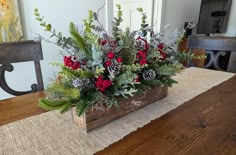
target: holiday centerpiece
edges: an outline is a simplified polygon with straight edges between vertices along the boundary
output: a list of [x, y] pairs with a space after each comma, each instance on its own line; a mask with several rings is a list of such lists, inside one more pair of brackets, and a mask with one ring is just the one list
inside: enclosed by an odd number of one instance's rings
[[[110, 121], [127, 113], [163, 98], [167, 95], [167, 88], [177, 82], [171, 77], [180, 72], [182, 65], [178, 60], [183, 57], [177, 50], [178, 42], [184, 34], [184, 31], [176, 31], [168, 38], [164, 37], [163, 32], [155, 33], [152, 28], [146, 21], [147, 16], [141, 8], [136, 9], [140, 12], [141, 18], [141, 29], [131, 32], [128, 27], [125, 31], [120, 29], [120, 25], [122, 21], [122, 13], [120, 5], [117, 5], [118, 15], [113, 22], [113, 31], [110, 37], [98, 20], [98, 13], [89, 10], [88, 19], [84, 20], [83, 30], [76, 27], [74, 23], [70, 23], [69, 30], [71, 37], [65, 37], [59, 32], [52, 28], [51, 24], [46, 23], [39, 13], [38, 9], [34, 9], [36, 18], [44, 28], [52, 34], [57, 39], [56, 44], [64, 49], [67, 53], [63, 55], [64, 63], [53, 63], [53, 65], [61, 67], [61, 69], [54, 81], [47, 89], [50, 93], [49, 97], [40, 99], [39, 106], [47, 110], [59, 110], [63, 113], [72, 109], [73, 113], [73, 119], [77, 125], [84, 128], [88, 131]], [[41, 35], [40, 38], [46, 40]]]

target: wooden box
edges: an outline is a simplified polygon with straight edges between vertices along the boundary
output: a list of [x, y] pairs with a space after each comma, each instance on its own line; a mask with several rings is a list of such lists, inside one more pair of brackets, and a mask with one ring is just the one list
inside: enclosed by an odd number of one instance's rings
[[[119, 110], [114, 106], [112, 106], [108, 111], [107, 109], [109, 108], [104, 108], [107, 110], [89, 109], [88, 109], [86, 113], [82, 114], [79, 118], [76, 112], [76, 108], [74, 106], [72, 109], [72, 114], [74, 123], [80, 128], [84, 129], [87, 132], [98, 127], [103, 125], [111, 121], [143, 107], [147, 105], [162, 99], [167, 96], [168, 87], [164, 86], [166, 87], [155, 87], [157, 88], [147, 90], [145, 93], [139, 94], [137, 93], [132, 97], [128, 99], [119, 99]], [[107, 106], [107, 104], [105, 103], [101, 103], [105, 106]]]

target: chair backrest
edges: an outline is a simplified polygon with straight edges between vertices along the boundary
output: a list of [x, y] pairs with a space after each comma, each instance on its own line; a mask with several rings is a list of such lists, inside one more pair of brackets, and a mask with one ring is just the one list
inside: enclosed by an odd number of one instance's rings
[[231, 52], [236, 52], [236, 38], [234, 37], [222, 37], [204, 36], [189, 36], [188, 41], [187, 47], [190, 49], [205, 49], [207, 54], [209, 58], [208, 62], [206, 63], [204, 67], [207, 68], [211, 66], [214, 66], [214, 68], [219, 70], [223, 70], [221, 66], [220, 68], [219, 62], [220, 56], [226, 56], [228, 52], [229, 57]]
[[236, 38], [234, 37], [220, 37], [196, 36], [189, 36], [188, 41], [188, 48], [193, 49], [203, 49], [208, 50], [225, 51], [236, 51]]
[[[28, 41], [21, 41], [4, 43], [0, 43], [0, 85], [2, 89], [8, 93], [16, 96], [34, 92], [44, 90], [43, 80], [41, 70], [40, 64], [40, 60], [43, 60], [43, 56], [42, 51], [41, 42], [35, 42], [31, 40], [26, 40]], [[8, 86], [7, 81], [5, 77], [5, 71], [12, 72], [14, 68], [12, 64], [13, 63], [26, 62], [30, 61], [33, 61], [34, 63], [36, 76], [37, 80], [37, 84], [32, 84], [31, 86], [31, 90], [27, 91], [16, 91]]]

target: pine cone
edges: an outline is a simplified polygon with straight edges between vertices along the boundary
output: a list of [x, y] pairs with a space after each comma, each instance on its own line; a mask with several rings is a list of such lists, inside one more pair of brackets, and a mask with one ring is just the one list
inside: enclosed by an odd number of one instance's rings
[[120, 64], [114, 62], [113, 61], [111, 65], [107, 67], [107, 70], [110, 72], [116, 72], [120, 70], [121, 66]]
[[72, 81], [73, 86], [77, 88], [81, 88], [89, 84], [90, 83], [89, 79], [83, 79], [77, 78]]
[[155, 79], [156, 75], [155, 71], [151, 69], [147, 70], [145, 70], [142, 75], [144, 80], [151, 80]]
[[144, 41], [142, 40], [136, 40], [134, 46], [136, 49], [141, 50], [145, 50], [146, 46], [145, 48], [146, 45]]

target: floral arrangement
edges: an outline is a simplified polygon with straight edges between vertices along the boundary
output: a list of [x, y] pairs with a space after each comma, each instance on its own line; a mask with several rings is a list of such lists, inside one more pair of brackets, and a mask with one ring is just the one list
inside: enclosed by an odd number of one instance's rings
[[[51, 33], [57, 40], [55, 43], [66, 51], [66, 54], [63, 53], [64, 63], [53, 63], [53, 65], [61, 67], [61, 70], [52, 84], [47, 88], [50, 93], [50, 97], [40, 99], [39, 106], [45, 109], [50, 110], [58, 109], [63, 113], [75, 106], [79, 116], [90, 107], [95, 107], [99, 106], [98, 101], [105, 101], [107, 110], [113, 106], [120, 107], [117, 98], [123, 97], [126, 98], [132, 97], [134, 93], [141, 93], [148, 89], [151, 89], [155, 87], [172, 86], [176, 81], [172, 79], [172, 76], [180, 72], [182, 65], [179, 61], [182, 57], [180, 53], [176, 49], [179, 42], [184, 34], [184, 31], [176, 31], [166, 40], [163, 33], [155, 33], [146, 21], [147, 17], [142, 8], [136, 9], [140, 12], [141, 20], [140, 30], [130, 32], [129, 27], [124, 31], [119, 28], [122, 21], [122, 15], [121, 6], [117, 4], [118, 14], [114, 19], [112, 34], [110, 37], [98, 20], [98, 12], [89, 11], [89, 16], [84, 21], [84, 25], [82, 30], [76, 27], [75, 23], [70, 23], [69, 30], [71, 37], [64, 37], [61, 32], [57, 33], [55, 29], [52, 29], [52, 25], [45, 22], [36, 8], [34, 13], [41, 26]], [[40, 36], [41, 39], [45, 39]]]

